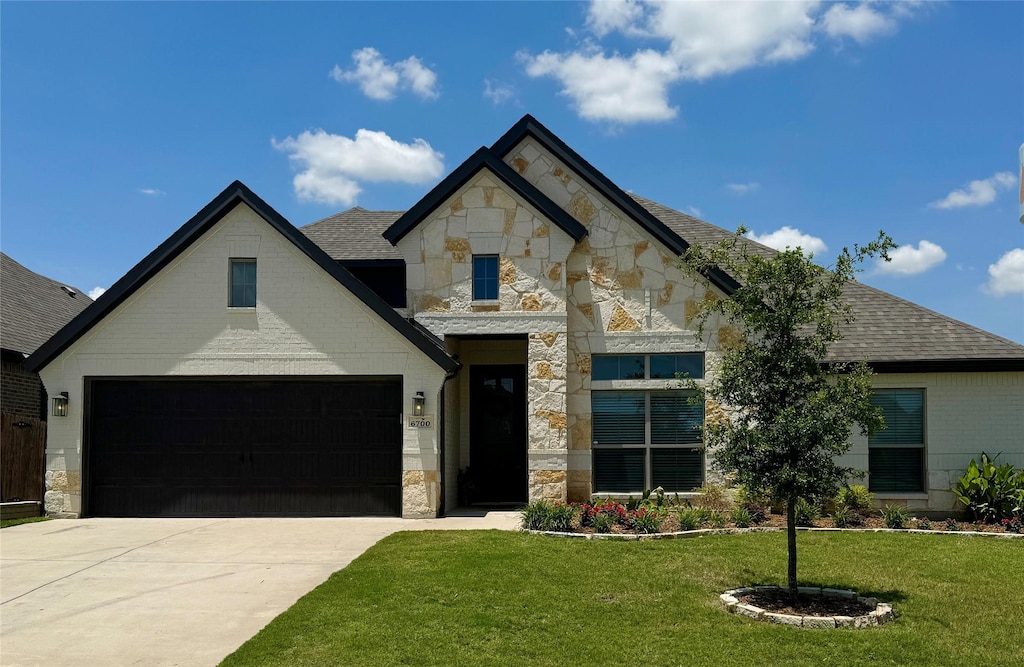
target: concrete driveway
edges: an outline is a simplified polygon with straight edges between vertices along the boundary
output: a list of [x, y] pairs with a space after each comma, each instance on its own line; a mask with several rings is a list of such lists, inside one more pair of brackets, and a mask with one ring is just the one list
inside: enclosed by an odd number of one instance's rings
[[60, 665], [215, 665], [303, 595], [385, 536], [400, 530], [518, 528], [516, 512], [492, 512], [482, 516], [421, 520], [365, 518], [265, 519], [106, 519], [56, 520], [13, 527], [0, 530], [0, 665]]

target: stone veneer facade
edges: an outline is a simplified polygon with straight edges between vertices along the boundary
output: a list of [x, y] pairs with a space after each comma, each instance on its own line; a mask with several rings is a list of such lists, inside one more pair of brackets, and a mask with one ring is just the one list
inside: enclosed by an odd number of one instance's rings
[[[528, 138], [506, 156], [504, 161], [587, 228], [588, 235], [578, 244], [484, 168], [436, 208], [396, 245], [406, 260], [409, 313], [436, 334], [447, 337], [466, 335], [523, 335], [527, 338], [528, 398], [528, 482], [530, 499], [583, 500], [591, 496], [591, 353], [706, 352], [706, 374], [714, 373], [720, 335], [716, 322], [710, 322], [708, 340], [698, 341], [691, 325], [701, 300], [720, 296], [684, 275], [677, 267], [678, 258], [549, 153]], [[499, 299], [482, 303], [472, 299], [472, 258], [475, 253], [499, 255]], [[598, 388], [665, 388], [664, 380], [603, 383]], [[452, 470], [447, 472], [451, 489]]]

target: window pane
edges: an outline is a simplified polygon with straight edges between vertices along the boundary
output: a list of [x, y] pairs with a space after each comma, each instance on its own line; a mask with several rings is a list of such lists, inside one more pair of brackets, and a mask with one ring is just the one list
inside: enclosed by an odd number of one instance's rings
[[256, 307], [256, 260], [232, 260], [230, 266], [230, 272], [231, 282], [229, 307]]
[[653, 448], [651, 452], [652, 464], [652, 485], [655, 489], [660, 486], [667, 491], [674, 492], [687, 492], [701, 486], [703, 482], [703, 458], [702, 453], [699, 449], [681, 448]]
[[924, 390], [876, 390], [872, 392], [871, 404], [882, 409], [887, 429], [871, 434], [868, 445], [917, 444], [924, 444], [923, 424], [924, 418]]
[[644, 490], [644, 467], [645, 449], [640, 449], [593, 449], [594, 487], [595, 493], [630, 492], [639, 492]]
[[498, 298], [498, 257], [494, 255], [473, 256], [473, 300], [494, 300]]
[[594, 355], [592, 359], [592, 380], [644, 379], [645, 364], [643, 355]]
[[641, 392], [593, 392], [591, 396], [593, 419], [592, 424], [594, 445], [645, 444], [645, 395]]
[[895, 448], [873, 447], [869, 449], [869, 490], [873, 492], [899, 492], [908, 493], [924, 491], [923, 478], [923, 447], [905, 447]]
[[704, 353], [687, 353], [685, 354], [659, 354], [650, 356], [650, 378], [655, 379], [667, 378], [671, 379], [675, 378], [677, 373], [696, 379], [704, 378]]
[[702, 442], [699, 428], [703, 423], [703, 405], [689, 405], [688, 400], [693, 392], [674, 391], [676, 392], [651, 392], [651, 444], [698, 444]]

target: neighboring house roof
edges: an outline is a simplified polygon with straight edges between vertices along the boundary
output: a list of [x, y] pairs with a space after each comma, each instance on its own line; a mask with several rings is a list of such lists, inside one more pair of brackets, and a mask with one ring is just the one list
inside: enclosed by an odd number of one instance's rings
[[30, 370], [37, 371], [55, 358], [184, 251], [217, 223], [239, 203], [244, 203], [397, 331], [447, 372], [455, 371], [460, 365], [445, 352], [439, 341], [397, 314], [394, 309], [335, 261], [240, 181], [235, 181], [138, 264], [93, 303], [38, 349], [25, 363]]
[[395, 221], [384, 233], [384, 237], [392, 244], [396, 244], [428, 215], [481, 170], [486, 168], [526, 201], [577, 242], [583, 239], [587, 232], [584, 226], [500, 159], [489, 148], [481, 147], [410, 209]]
[[92, 303], [91, 299], [79, 290], [31, 271], [5, 254], [0, 253], [0, 348], [25, 355], [31, 354], [59, 330]]

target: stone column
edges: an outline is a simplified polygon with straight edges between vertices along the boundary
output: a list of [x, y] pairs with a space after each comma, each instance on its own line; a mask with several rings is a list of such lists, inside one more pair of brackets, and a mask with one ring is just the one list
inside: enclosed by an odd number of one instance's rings
[[565, 333], [530, 333], [527, 358], [528, 364], [528, 448], [529, 500], [547, 499], [565, 502], [567, 495], [567, 428], [566, 405], [566, 370], [567, 338]]

